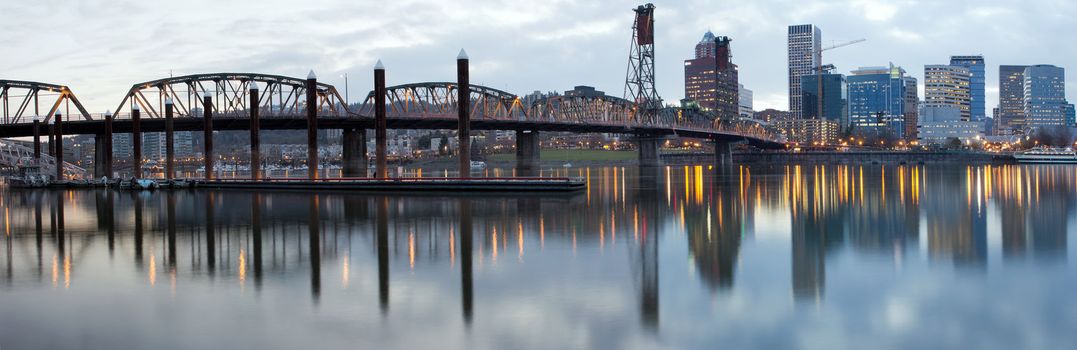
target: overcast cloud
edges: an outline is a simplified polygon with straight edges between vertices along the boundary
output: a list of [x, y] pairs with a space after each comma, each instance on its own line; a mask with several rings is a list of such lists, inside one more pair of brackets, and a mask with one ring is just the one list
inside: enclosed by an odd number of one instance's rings
[[[472, 56], [472, 82], [521, 94], [537, 90], [566, 90], [575, 85], [591, 85], [619, 97], [623, 92], [633, 7], [640, 2], [551, 0], [541, 1], [324, 0], [204, 1], [100, 1], [42, 0], [30, 2], [0, 2], [0, 78], [68, 84], [94, 114], [115, 106], [132, 84], [175, 74], [250, 71], [302, 77], [313, 68], [321, 80], [344, 90], [342, 74], [349, 73], [351, 101], [363, 98], [371, 86], [371, 67], [379, 57], [387, 64], [389, 84], [454, 80], [454, 59], [461, 46]], [[734, 60], [740, 67], [740, 82], [755, 92], [755, 107], [786, 109], [786, 25], [812, 22], [822, 28], [825, 43], [866, 38], [864, 43], [830, 51], [823, 59], [845, 73], [860, 66], [899, 65], [921, 79], [924, 64], [946, 64], [951, 54], [984, 54], [987, 62], [987, 111], [997, 104], [997, 65], [1048, 63], [1070, 68], [1077, 52], [1070, 38], [1077, 14], [1077, 2], [1064, 0], [1013, 1], [847, 0], [821, 1], [817, 0], [689, 1], [656, 1], [657, 78], [660, 95], [671, 103], [683, 97], [683, 60], [693, 55], [693, 46], [706, 30], [732, 37]], [[1074, 72], [1067, 78], [1068, 94], [1074, 101]]]

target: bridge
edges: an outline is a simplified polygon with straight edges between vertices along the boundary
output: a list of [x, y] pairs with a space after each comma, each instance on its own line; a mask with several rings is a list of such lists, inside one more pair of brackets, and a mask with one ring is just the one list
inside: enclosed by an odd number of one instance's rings
[[[114, 133], [131, 133], [134, 177], [141, 177], [141, 133], [165, 132], [167, 152], [166, 178], [173, 175], [173, 133], [179, 131], [203, 131], [242, 130], [251, 132], [251, 159], [260, 159], [260, 130], [307, 130], [310, 176], [317, 179], [317, 130], [343, 130], [344, 176], [366, 177], [366, 130], [374, 129], [376, 136], [377, 177], [385, 177], [385, 129], [457, 129], [460, 140], [461, 175], [466, 176], [469, 165], [470, 130], [507, 130], [517, 132], [517, 161], [524, 169], [533, 166], [538, 157], [538, 134], [542, 132], [607, 133], [630, 135], [638, 143], [641, 164], [658, 164], [658, 145], [667, 137], [685, 137], [709, 140], [715, 143], [719, 162], [730, 162], [730, 144], [744, 143], [763, 148], [782, 148], [782, 136], [764, 123], [748, 120], [720, 120], [700, 111], [676, 108], [645, 111], [631, 101], [609, 96], [576, 96], [558, 95], [524, 99], [509, 92], [468, 83], [468, 59], [463, 55], [458, 61], [457, 82], [426, 82], [385, 87], [385, 69], [379, 64], [375, 69], [375, 88], [359, 106], [347, 106], [334, 86], [318, 82], [313, 72], [305, 79], [258, 73], [219, 73], [178, 76], [133, 84], [116, 108], [117, 113], [91, 114], [86, 111], [70, 89], [63, 85], [0, 80], [4, 110], [0, 138], [33, 137], [36, 146], [42, 134], [54, 140], [70, 135], [96, 135], [94, 177], [113, 176], [112, 141]], [[212, 132], [206, 132], [204, 161], [207, 176], [212, 176], [214, 166]], [[57, 96], [47, 109], [37, 107], [39, 96]], [[57, 178], [69, 178], [82, 174], [74, 169], [57, 170]], [[20, 98], [15, 113], [8, 113], [9, 98]], [[16, 158], [5, 157], [1, 165], [18, 166]], [[261, 176], [260, 165], [251, 171], [255, 180]]]

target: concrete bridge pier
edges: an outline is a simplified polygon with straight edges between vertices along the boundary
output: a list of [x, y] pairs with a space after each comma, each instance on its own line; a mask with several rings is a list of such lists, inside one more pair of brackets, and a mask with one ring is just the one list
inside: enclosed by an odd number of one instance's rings
[[173, 101], [170, 97], [165, 100], [165, 120], [166, 156], [165, 179], [171, 180], [175, 177], [174, 162], [175, 155], [174, 148], [174, 106]]
[[55, 150], [56, 154], [54, 156], [55, 161], [56, 177], [57, 180], [64, 180], [64, 174], [63, 143], [62, 118], [61, 112], [56, 112], [54, 124], [55, 142], [56, 140]]
[[112, 148], [108, 146], [108, 142], [104, 139], [107, 137], [103, 134], [96, 134], [95, 137], [94, 162], [94, 178], [98, 179], [102, 177], [112, 177], [108, 170], [108, 152], [109, 154]]
[[213, 147], [213, 103], [212, 96], [209, 92], [205, 92], [202, 99], [203, 115], [203, 140], [204, 150], [203, 154], [204, 172], [204, 178], [210, 180], [215, 178], [214, 165], [215, 163]]
[[458, 132], [459, 173], [459, 177], [464, 178], [469, 178], [471, 172], [470, 149], [470, 134], [471, 130], [470, 121], [470, 101], [469, 66], [469, 59], [465, 51], [462, 48], [457, 58], [457, 82]]
[[635, 139], [638, 151], [639, 166], [657, 166], [661, 165], [661, 160], [659, 154], [659, 148], [662, 141], [662, 137], [652, 136], [641, 136]]
[[138, 103], [136, 101], [132, 101], [131, 121], [132, 129], [131, 135], [132, 139], [131, 143], [132, 147], [132, 161], [133, 177], [136, 179], [142, 179], [142, 141], [140, 108]]
[[342, 169], [344, 177], [367, 177], [367, 168], [366, 129], [349, 128], [342, 131]]
[[102, 148], [103, 160], [103, 176], [110, 178], [114, 178], [113, 167], [113, 161], [114, 157], [113, 148], [113, 116], [110, 112], [106, 111], [104, 133], [102, 136], [103, 143], [98, 143], [96, 147]]
[[250, 116], [249, 128], [250, 134], [250, 163], [251, 179], [256, 181], [261, 179], [262, 175], [262, 160], [260, 152], [260, 121], [259, 110], [260, 104], [258, 85], [253, 81], [249, 83], [249, 90], [250, 106], [249, 110]]
[[530, 130], [516, 130], [516, 159], [519, 175], [524, 176], [533, 176], [534, 171], [537, 167], [540, 156], [540, 149], [539, 132]]
[[318, 123], [317, 116], [318, 104], [317, 77], [311, 69], [306, 81], [306, 101], [307, 123], [308, 130], [307, 135], [308, 146], [307, 150], [308, 180], [316, 180], [319, 176], [318, 139]]
[[374, 68], [375, 120], [375, 156], [376, 162], [375, 177], [381, 179], [387, 178], [387, 139], [386, 88], [385, 67], [379, 59]]
[[732, 154], [733, 143], [729, 142], [721, 141], [715, 141], [715, 165], [728, 166], [733, 165]]

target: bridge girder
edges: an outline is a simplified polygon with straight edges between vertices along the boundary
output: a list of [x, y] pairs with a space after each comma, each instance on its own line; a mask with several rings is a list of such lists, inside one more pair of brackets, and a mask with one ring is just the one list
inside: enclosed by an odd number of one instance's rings
[[[213, 95], [214, 115], [224, 117], [243, 117], [249, 115], [250, 107], [250, 91], [252, 84], [258, 87], [259, 95], [258, 107], [261, 117], [281, 117], [306, 115], [306, 80], [287, 76], [255, 73], [206, 73], [172, 77], [134, 84], [117, 107], [117, 118], [123, 118], [125, 107], [130, 109], [132, 104], [137, 104], [142, 110], [142, 115], [149, 118], [163, 118], [165, 101], [169, 98], [173, 99], [176, 117], [201, 116], [197, 111], [201, 109], [203, 94]], [[320, 114], [346, 115], [351, 113], [333, 84], [317, 83], [318, 107]]]
[[[457, 118], [457, 88], [454, 82], [423, 82], [386, 87], [387, 117], [398, 117], [402, 116], [422, 118]], [[471, 120], [526, 120], [526, 109], [520, 98], [514, 94], [500, 90], [479, 85], [470, 85]], [[373, 114], [374, 94], [371, 90], [357, 113], [370, 118]]]
[[[74, 104], [78, 113], [83, 119], [90, 120], [90, 115], [82, 105], [73, 92], [65, 85], [29, 81], [9, 80], [0, 80], [0, 103], [3, 109], [3, 116], [2, 123], [7, 124], [14, 124], [22, 122], [29, 122], [28, 118], [32, 115], [42, 116], [46, 123], [50, 122], [52, 117], [61, 107], [65, 103]], [[45, 102], [52, 101], [44, 115], [41, 114], [41, 97], [45, 97]], [[17, 104], [12, 104], [12, 98], [16, 98]], [[66, 109], [70, 112], [70, 106]], [[55, 101], [51, 99], [55, 96]], [[13, 112], [11, 107], [15, 107]]]

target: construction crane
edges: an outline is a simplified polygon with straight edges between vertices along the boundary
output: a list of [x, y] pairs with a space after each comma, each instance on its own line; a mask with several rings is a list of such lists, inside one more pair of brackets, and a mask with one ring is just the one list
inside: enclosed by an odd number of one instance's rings
[[822, 63], [822, 52], [851, 45], [866, 41], [865, 37], [858, 39], [833, 45], [815, 50], [809, 51], [807, 55], [809, 57], [814, 56], [816, 66], [815, 68], [817, 84], [817, 113], [816, 118], [823, 119], [823, 92], [822, 73], [826, 67], [827, 68], [833, 69], [834, 65], [828, 65], [824, 66]]

